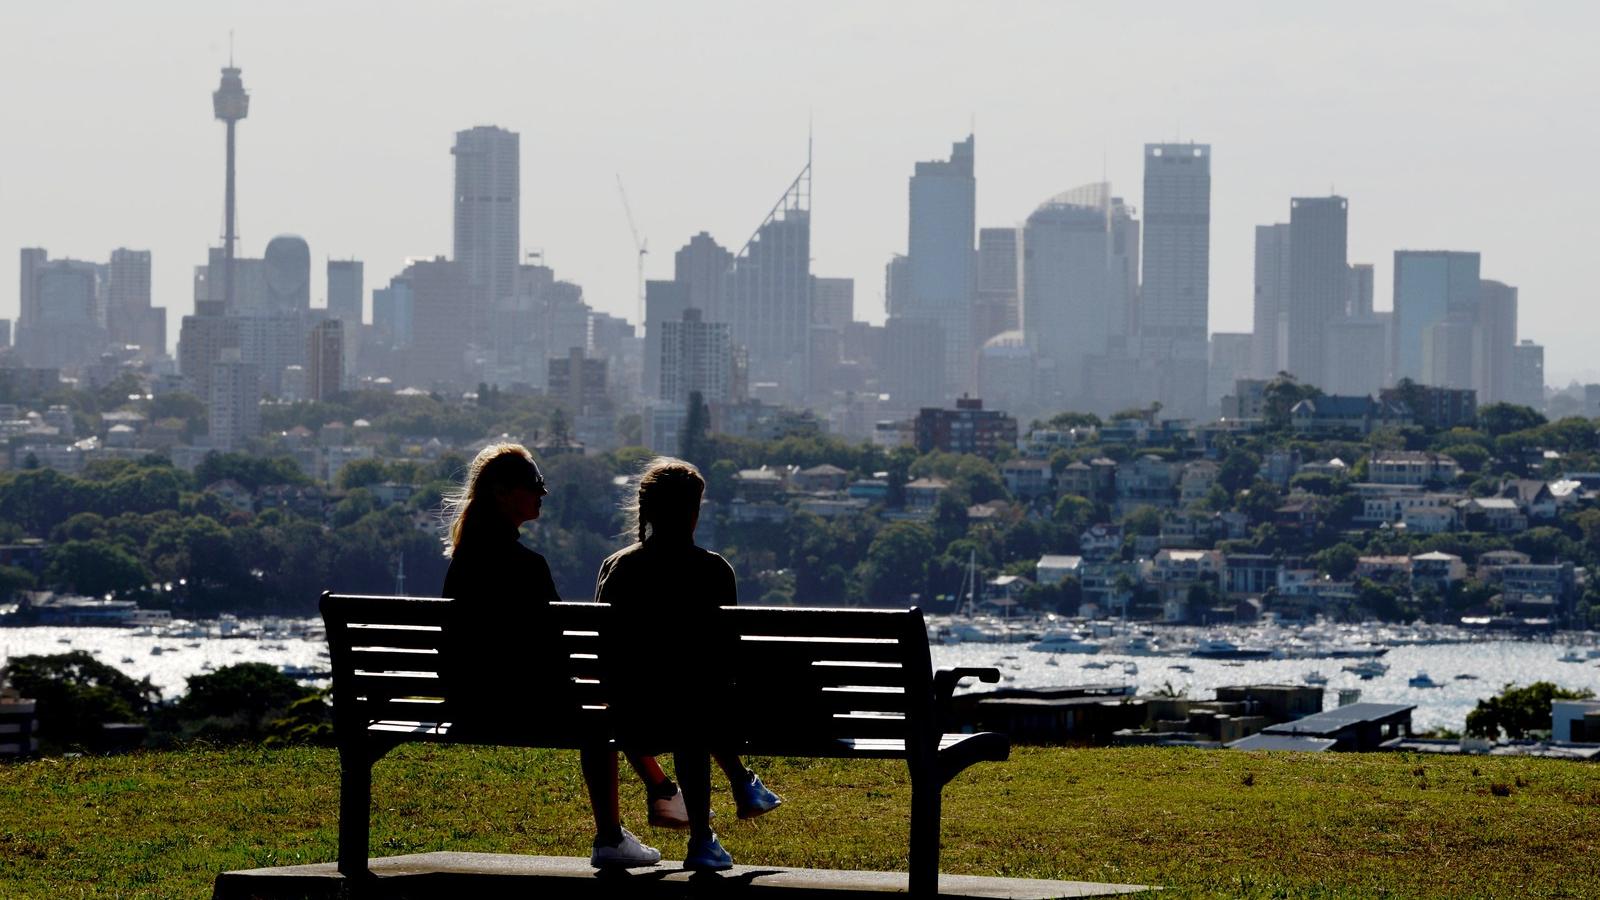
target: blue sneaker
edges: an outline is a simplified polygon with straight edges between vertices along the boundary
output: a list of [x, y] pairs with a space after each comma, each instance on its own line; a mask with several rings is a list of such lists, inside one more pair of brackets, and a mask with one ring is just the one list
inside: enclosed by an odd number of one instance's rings
[[723, 847], [714, 833], [702, 841], [691, 837], [683, 865], [685, 869], [698, 872], [713, 871], [723, 871], [731, 869], [734, 865], [731, 855]]
[[783, 803], [783, 799], [764, 785], [759, 777], [752, 770], [746, 783], [732, 785], [738, 819], [752, 819], [771, 811]]

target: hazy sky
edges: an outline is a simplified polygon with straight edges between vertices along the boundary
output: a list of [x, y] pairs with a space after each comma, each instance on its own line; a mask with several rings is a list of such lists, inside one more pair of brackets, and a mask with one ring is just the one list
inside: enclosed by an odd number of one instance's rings
[[805, 161], [808, 118], [815, 129], [814, 273], [856, 278], [857, 317], [881, 321], [883, 263], [906, 245], [907, 179], [916, 160], [940, 158], [976, 123], [979, 226], [1015, 225], [1050, 194], [1107, 176], [1118, 194], [1141, 206], [1141, 144], [1178, 138], [1213, 144], [1211, 330], [1249, 330], [1254, 224], [1287, 221], [1289, 197], [1337, 192], [1350, 198], [1350, 260], [1377, 263], [1377, 307], [1388, 308], [1395, 248], [1481, 250], [1484, 274], [1521, 288], [1520, 336], [1546, 343], [1548, 381], [1598, 380], [1595, 258], [1599, 254], [1600, 4], [1583, 2], [1093, 3], [782, 3], [144, 2], [6, 2], [0, 37], [0, 317], [16, 317], [17, 248], [43, 245], [54, 255], [103, 260], [119, 245], [154, 251], [156, 302], [169, 308], [171, 340], [192, 304], [190, 273], [222, 230], [223, 130], [209, 108], [232, 31], [252, 110], [240, 127], [240, 252], [257, 257], [274, 234], [300, 233], [313, 248], [313, 304], [325, 297], [324, 259], [364, 259], [369, 293], [414, 257], [451, 253], [452, 133], [490, 123], [522, 134], [522, 239], [600, 309], [633, 317], [635, 255], [615, 180], [620, 173], [650, 250], [646, 277], [671, 278], [671, 252], [701, 229], [737, 250]]

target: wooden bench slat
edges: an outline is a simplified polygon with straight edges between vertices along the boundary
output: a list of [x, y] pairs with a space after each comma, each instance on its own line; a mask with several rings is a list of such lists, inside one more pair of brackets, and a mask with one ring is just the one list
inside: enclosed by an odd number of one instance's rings
[[372, 622], [418, 625], [442, 625], [450, 607], [450, 600], [438, 598], [377, 596], [367, 595], [335, 595], [338, 599], [334, 620], [342, 624]]
[[[342, 639], [352, 648], [356, 647], [378, 649], [440, 649], [445, 636], [441, 627], [388, 627], [370, 624], [342, 625], [345, 635]], [[329, 634], [330, 643], [335, 639], [334, 630], [330, 627]]]
[[904, 649], [897, 643], [856, 643], [836, 641], [819, 641], [811, 642], [777, 639], [770, 636], [742, 636], [733, 647], [740, 658], [742, 667], [748, 667], [749, 663], [760, 660], [763, 665], [806, 663], [818, 661], [851, 662], [901, 662], [905, 656]]
[[353, 648], [350, 652], [353, 668], [370, 671], [419, 672], [439, 672], [443, 657], [436, 651], [429, 649], [416, 649], [406, 650], [370, 648]]
[[445, 681], [436, 674], [419, 675], [390, 672], [369, 672], [353, 671], [350, 684], [357, 693], [369, 697], [435, 697], [442, 698], [447, 695]]
[[[902, 640], [921, 627], [921, 614], [900, 610], [885, 610], [747, 607], [722, 607], [725, 626], [730, 633], [748, 635], [882, 639]], [[926, 631], [922, 630], [922, 639], [926, 642]]]

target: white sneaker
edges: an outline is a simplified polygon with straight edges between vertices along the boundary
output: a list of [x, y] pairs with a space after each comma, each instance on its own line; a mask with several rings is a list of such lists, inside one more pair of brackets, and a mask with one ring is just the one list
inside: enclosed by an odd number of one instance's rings
[[593, 846], [591, 856], [591, 866], [595, 868], [630, 868], [650, 866], [657, 864], [661, 857], [659, 850], [644, 844], [624, 827], [621, 838], [615, 846], [604, 846], [597, 841]]

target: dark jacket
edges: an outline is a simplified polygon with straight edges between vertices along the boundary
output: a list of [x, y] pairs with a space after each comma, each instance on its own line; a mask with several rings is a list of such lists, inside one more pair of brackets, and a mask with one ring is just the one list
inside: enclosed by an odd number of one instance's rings
[[453, 600], [446, 628], [444, 670], [453, 712], [469, 723], [487, 714], [506, 719], [505, 699], [513, 691], [557, 689], [550, 665], [557, 651], [546, 604], [561, 600], [544, 557], [519, 543], [517, 529], [500, 522], [470, 525], [463, 533], [447, 571], [442, 595]]
[[691, 745], [715, 746], [728, 723], [731, 686], [725, 676], [732, 647], [726, 647], [716, 619], [717, 608], [737, 603], [735, 573], [725, 559], [688, 541], [653, 537], [615, 553], [603, 563], [598, 576], [595, 599], [614, 606], [612, 639], [607, 648], [607, 680], [615, 730], [625, 745], [651, 753]]

